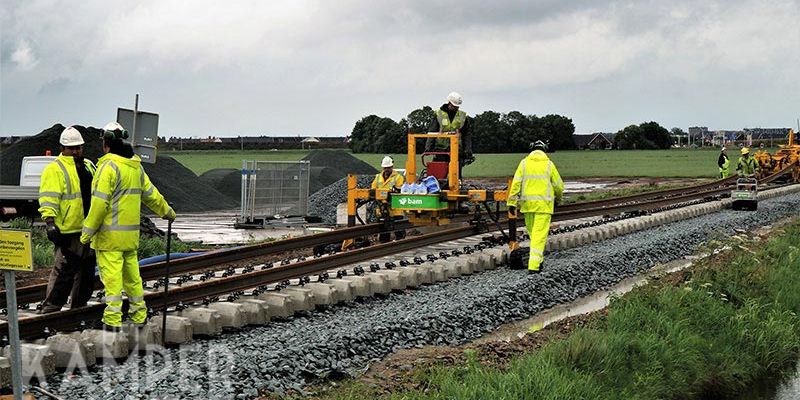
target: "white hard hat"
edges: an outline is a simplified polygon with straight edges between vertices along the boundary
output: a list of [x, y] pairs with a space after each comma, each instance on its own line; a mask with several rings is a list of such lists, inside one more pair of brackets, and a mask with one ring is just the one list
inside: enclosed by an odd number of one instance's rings
[[453, 106], [460, 107], [463, 101], [462, 97], [459, 93], [455, 92], [451, 92], [448, 96], [447, 98], [449, 103], [453, 105]]
[[63, 146], [79, 146], [85, 143], [80, 132], [76, 129], [74, 127], [70, 126], [61, 133], [59, 143]]
[[117, 122], [110, 122], [103, 127], [104, 136], [113, 137], [120, 139], [128, 139], [128, 133], [126, 129], [122, 125]]
[[381, 166], [382, 168], [391, 167], [393, 167], [393, 160], [390, 156], [386, 156], [382, 159]]

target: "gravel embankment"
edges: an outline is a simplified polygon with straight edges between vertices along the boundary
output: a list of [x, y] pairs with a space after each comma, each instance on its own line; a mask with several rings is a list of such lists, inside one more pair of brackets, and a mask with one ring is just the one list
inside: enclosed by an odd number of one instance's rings
[[[309, 196], [308, 207], [308, 215], [321, 217], [324, 223], [332, 224], [336, 224], [336, 209], [339, 204], [347, 201], [347, 178], [345, 177], [330, 185], [326, 186]], [[374, 175], [358, 175], [358, 188], [369, 188], [374, 178]]]
[[49, 381], [51, 389], [66, 398], [130, 399], [135, 398], [255, 398], [259, 387], [278, 392], [291, 388], [299, 391], [304, 385], [322, 377], [360, 371], [372, 360], [381, 358], [398, 349], [431, 344], [458, 344], [476, 338], [510, 320], [527, 317], [554, 304], [566, 302], [604, 288], [653, 266], [691, 254], [705, 241], [714, 236], [732, 234], [736, 228], [748, 228], [798, 213], [799, 193], [760, 202], [758, 212], [734, 212], [729, 210], [671, 224], [547, 256], [544, 273], [532, 276], [503, 268], [383, 297], [332, 308], [289, 320], [197, 342], [167, 352], [172, 365], [165, 366], [161, 356], [133, 357], [121, 366], [103, 366], [84, 376], [54, 376]]

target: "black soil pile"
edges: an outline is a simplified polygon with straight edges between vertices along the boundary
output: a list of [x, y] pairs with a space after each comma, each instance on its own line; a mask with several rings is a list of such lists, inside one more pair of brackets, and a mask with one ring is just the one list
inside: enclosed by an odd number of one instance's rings
[[310, 162], [311, 168], [311, 172], [309, 188], [310, 193], [314, 193], [334, 183], [350, 174], [363, 175], [372, 175], [377, 174], [378, 170], [374, 167], [358, 159], [345, 151], [335, 150], [323, 150], [312, 150], [303, 160]]
[[[22, 139], [0, 153], [0, 184], [7, 185], [18, 185], [22, 158], [29, 156], [44, 156], [47, 149], [55, 156], [59, 154], [59, 138], [66, 126], [56, 124], [34, 136], [27, 137]], [[84, 155], [92, 160], [96, 160], [103, 154], [102, 150], [101, 129], [72, 125], [81, 132], [85, 142], [84, 149]]]
[[[238, 207], [236, 203], [223, 194], [205, 184], [190, 170], [170, 157], [159, 156], [156, 164], [143, 163], [146, 171], [152, 181], [169, 202], [173, 203], [177, 212], [201, 212], [210, 210], [229, 209]], [[0, 153], [0, 184], [19, 185], [19, 176], [22, 157], [44, 155], [46, 150], [50, 150], [54, 156], [59, 153], [59, 136], [65, 128], [62, 124], [57, 124], [36, 135], [21, 140]], [[84, 155], [94, 161], [103, 155], [102, 148], [101, 129], [74, 125], [82, 134], [85, 142]]]
[[198, 177], [202, 182], [223, 194], [238, 204], [241, 202], [241, 187], [242, 175], [240, 169], [226, 168], [224, 169], [220, 168], [207, 171]]
[[203, 182], [190, 170], [169, 156], [159, 156], [156, 164], [143, 163], [146, 171], [151, 180], [168, 201], [173, 203], [177, 212], [199, 212], [211, 210], [232, 209], [237, 207], [236, 202]]

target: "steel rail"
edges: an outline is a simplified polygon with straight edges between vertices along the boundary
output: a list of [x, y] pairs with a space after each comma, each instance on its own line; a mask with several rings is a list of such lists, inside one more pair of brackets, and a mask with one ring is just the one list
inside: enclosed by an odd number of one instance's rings
[[712, 188], [723, 186], [729, 186], [735, 183], [736, 177], [730, 177], [701, 184], [686, 186], [675, 188], [648, 192], [626, 196], [612, 198], [608, 199], [574, 203], [561, 206], [558, 208], [565, 211], [575, 209], [596, 208], [628, 202], [637, 202], [659, 198], [671, 197], [680, 194], [685, 194], [689, 192], [705, 191]]
[[[455, 240], [481, 233], [481, 229], [476, 226], [467, 226], [458, 228], [448, 229], [421, 236], [412, 237], [391, 243], [381, 244], [282, 266], [221, 278], [212, 279], [201, 283], [182, 286], [170, 290], [168, 304], [174, 305], [269, 284], [281, 282], [288, 279], [320, 273], [325, 271], [384, 256], [433, 244]], [[50, 331], [65, 331], [79, 328], [82, 321], [91, 322], [100, 318], [105, 307], [103, 303], [54, 313], [30, 315], [19, 319], [20, 336], [29, 339], [42, 337], [46, 328]], [[145, 295], [145, 301], [151, 304], [163, 304], [164, 292], [152, 292]], [[0, 335], [7, 335], [9, 325], [4, 320], [0, 325]]]
[[[234, 262], [257, 257], [303, 249], [325, 244], [338, 242], [357, 237], [380, 233], [383, 229], [383, 224], [371, 224], [335, 230], [328, 232], [248, 246], [219, 250], [170, 261], [175, 274], [184, 274], [230, 262]], [[703, 184], [596, 201], [575, 203], [558, 207], [553, 217], [554, 221], [600, 215], [599, 211], [593, 210], [605, 209], [606, 213], [631, 211], [647, 207], [652, 201], [641, 201], [659, 198], [682, 198], [676, 194], [716, 187], [735, 182], [736, 176]], [[18, 304], [28, 304], [42, 301], [46, 293], [47, 284], [37, 284], [17, 288]], [[143, 280], [156, 279], [164, 275], [165, 262], [159, 262], [144, 266], [139, 270]], [[766, 178], [763, 183], [771, 182], [789, 172], [794, 165], [790, 165]], [[6, 306], [5, 290], [0, 290], [0, 308]], [[407, 229], [413, 226], [407, 222], [397, 224], [394, 229]], [[94, 285], [95, 289], [103, 288], [100, 281], [97, 277]], [[637, 203], [636, 207], [630, 204]]]
[[[390, 243], [381, 244], [319, 258], [223, 278], [216, 278], [202, 283], [183, 286], [170, 292], [169, 305], [201, 299], [313, 274], [380, 257], [432, 244], [455, 240], [484, 232], [497, 230], [496, 226], [481, 227], [472, 225], [464, 227], [447, 229]], [[52, 330], [65, 330], [77, 328], [81, 322], [99, 319], [105, 306], [100, 304], [48, 314], [30, 316], [20, 320], [21, 337], [34, 338], [43, 336], [45, 328]], [[646, 211], [661, 207], [714, 196], [727, 192], [730, 188], [721, 188], [635, 204], [624, 204], [613, 207], [599, 207], [582, 210], [557, 211], [553, 216], [553, 220], [558, 221], [638, 210]], [[145, 296], [146, 301], [160, 304], [163, 300], [163, 292], [149, 293]], [[789, 172], [788, 167], [763, 179], [764, 183], [773, 181]], [[0, 322], [0, 335], [7, 334], [8, 327], [6, 322]], [[207, 264], [207, 259], [197, 262], [207, 267], [219, 264], [218, 257], [215, 263]], [[187, 265], [185, 272], [198, 269], [200, 267]], [[347, 235], [355, 235], [356, 230], [350, 230]], [[369, 232], [368, 226], [357, 227]]]
[[[370, 224], [344, 228], [316, 234], [240, 247], [211, 251], [193, 256], [171, 260], [170, 265], [171, 272], [177, 274], [183, 274], [226, 263], [314, 247], [320, 245], [341, 242], [347, 239], [381, 233], [384, 228], [383, 224]], [[47, 284], [37, 284], [17, 288], [17, 298], [19, 304], [29, 304], [43, 300], [46, 294]], [[156, 279], [163, 276], [165, 268], [165, 262], [158, 262], [140, 267], [140, 274], [143, 280]], [[410, 222], [395, 224], [395, 229], [406, 229], [411, 227]], [[6, 307], [5, 289], [0, 294], [0, 308]], [[98, 276], [95, 280], [95, 289], [103, 288]]]

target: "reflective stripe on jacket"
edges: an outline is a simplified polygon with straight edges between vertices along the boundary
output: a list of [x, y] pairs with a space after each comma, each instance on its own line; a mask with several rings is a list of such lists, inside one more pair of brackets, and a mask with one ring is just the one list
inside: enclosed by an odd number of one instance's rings
[[752, 157], [748, 157], [746, 158], [740, 157], [737, 164], [736, 170], [741, 172], [741, 174], [746, 175], [750, 175], [754, 173], [759, 170], [758, 162]]
[[383, 173], [381, 172], [377, 174], [372, 183], [371, 188], [374, 189], [390, 189], [393, 187], [400, 189], [404, 182], [404, 177], [396, 171], [392, 171], [389, 177], [385, 181], [383, 178]]
[[[44, 220], [52, 216], [56, 225], [62, 233], [75, 233], [80, 232], [83, 224], [84, 216], [79, 176], [76, 167], [74, 157], [61, 154], [54, 161], [46, 166], [42, 173], [39, 191], [39, 212]], [[90, 160], [84, 158], [84, 167], [94, 176], [95, 166]]]
[[[439, 132], [453, 132], [462, 128], [465, 124], [467, 115], [464, 111], [458, 110], [452, 120], [450, 120], [448, 113], [438, 108], [435, 113], [439, 126]], [[449, 148], [450, 139], [444, 138], [437, 138], [436, 142], [436, 146], [440, 148]]]
[[539, 150], [535, 150], [520, 162], [514, 176], [509, 194], [508, 206], [517, 207], [520, 213], [543, 213], [552, 214], [554, 210], [554, 201], [561, 201], [564, 185], [555, 165], [549, 159], [545, 153]]
[[[404, 183], [404, 176], [393, 170], [389, 177], [384, 180], [382, 172], [377, 174], [371, 185], [371, 189], [385, 189], [390, 190], [392, 187], [400, 189]], [[401, 216], [404, 214], [402, 209], [390, 209], [389, 214], [392, 216]], [[376, 208], [376, 215], [381, 216], [380, 208]]]
[[109, 152], [99, 160], [98, 169], [94, 179], [91, 206], [83, 226], [81, 240], [84, 244], [91, 239], [92, 249], [107, 251], [125, 251], [138, 249], [139, 239], [141, 202], [161, 217], [174, 213], [162, 196], [152, 183], [142, 167], [140, 158], [135, 155], [129, 159]]

